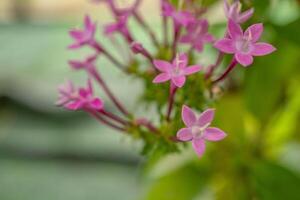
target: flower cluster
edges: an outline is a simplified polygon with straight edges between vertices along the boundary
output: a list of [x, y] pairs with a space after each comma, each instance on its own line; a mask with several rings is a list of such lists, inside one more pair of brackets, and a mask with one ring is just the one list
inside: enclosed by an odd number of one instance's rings
[[[217, 40], [209, 31], [209, 20], [204, 18], [203, 15], [207, 9], [198, 6], [194, 0], [179, 1], [177, 6], [166, 0], [161, 0], [162, 40], [159, 40], [157, 34], [141, 15], [139, 9], [142, 0], [136, 0], [131, 6], [124, 8], [117, 6], [116, 0], [95, 0], [95, 2], [107, 4], [116, 22], [105, 25], [102, 32], [104, 38], [118, 46], [118, 50], [123, 49], [126, 45], [128, 58], [124, 61], [117, 57], [116, 53], [112, 54], [105, 46], [96, 39], [98, 32], [98, 25], [87, 15], [84, 19], [84, 25], [82, 29], [71, 30], [70, 35], [74, 41], [69, 47], [72, 51], [87, 47], [93, 50], [93, 54], [81, 60], [70, 60], [69, 64], [73, 70], [85, 70], [88, 78], [87, 88], [75, 88], [71, 80], [59, 88], [59, 99], [57, 104], [69, 110], [81, 110], [108, 126], [129, 134], [137, 133], [147, 144], [151, 133], [151, 143], [163, 140], [165, 145], [171, 145], [173, 150], [183, 142], [191, 141], [193, 148], [199, 157], [203, 155], [205, 148], [205, 141], [219, 141], [225, 138], [227, 134], [219, 128], [210, 127], [214, 117], [215, 109], [207, 108], [208, 102], [200, 102], [187, 106], [185, 102], [196, 102], [186, 99], [193, 95], [196, 101], [201, 94], [191, 94], [191, 90], [198, 87], [199, 79], [206, 83], [202, 90], [213, 91], [212, 89], [227, 78], [232, 70], [239, 64], [246, 68], [252, 64], [254, 56], [262, 56], [272, 53], [276, 49], [270, 44], [258, 41], [263, 33], [263, 23], [253, 24], [244, 31], [242, 29], [243, 23], [250, 19], [254, 12], [253, 7], [242, 12], [240, 1], [235, 1], [231, 4], [226, 0], [224, 0], [224, 9], [227, 25], [223, 38]], [[96, 62], [99, 57], [104, 57], [124, 73], [140, 78], [145, 85], [146, 100], [150, 103], [156, 103], [161, 119], [161, 123], [155, 124], [145, 117], [138, 118], [130, 111], [123, 104], [110, 88], [97, 68]], [[210, 45], [215, 48], [218, 55], [214, 65], [204, 66], [196, 59], [204, 50], [205, 45]], [[106, 110], [103, 100], [95, 96], [92, 85], [92, 81], [96, 82], [118, 110], [119, 114], [114, 114]], [[138, 26], [148, 34], [148, 40], [152, 42], [152, 46], [145, 46], [142, 41], [133, 34], [136, 30], [129, 27], [129, 20], [135, 20]], [[225, 54], [234, 54], [227, 68], [218, 76], [215, 69], [219, 67]], [[139, 55], [144, 57], [150, 69], [144, 69], [134, 55]], [[114, 34], [119, 34], [124, 39], [124, 43], [115, 43]], [[178, 124], [181, 124], [180, 114], [186, 128], [178, 128]], [[189, 107], [204, 110], [200, 115]], [[165, 85], [169, 82], [169, 92], [165, 92]], [[162, 98], [155, 97], [162, 93]], [[124, 56], [122, 51], [116, 52]], [[210, 97], [209, 102], [216, 98]]]

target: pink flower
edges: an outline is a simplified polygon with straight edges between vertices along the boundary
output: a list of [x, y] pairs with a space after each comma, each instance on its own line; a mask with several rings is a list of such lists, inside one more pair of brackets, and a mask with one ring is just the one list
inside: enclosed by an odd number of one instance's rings
[[241, 13], [241, 3], [238, 1], [236, 1], [231, 5], [230, 6], [227, 0], [224, 0], [224, 8], [225, 14], [227, 18], [232, 20], [236, 23], [240, 23], [239, 24], [243, 23], [249, 19], [253, 14], [254, 13], [254, 9], [253, 8], [249, 9], [244, 12]]
[[133, 40], [128, 29], [127, 23], [128, 19], [129, 16], [126, 14], [118, 17], [117, 21], [113, 23], [111, 23], [105, 26], [104, 34], [110, 36], [108, 35], [112, 35], [114, 33], [118, 32], [124, 36], [128, 41], [132, 42]]
[[88, 88], [82, 88], [76, 89], [71, 81], [69, 81], [63, 85], [58, 88], [59, 92], [59, 100], [57, 101], [57, 105], [62, 106], [63, 106], [67, 109], [72, 110], [78, 110], [83, 109], [94, 110], [98, 111], [102, 109], [104, 105], [102, 100], [98, 98], [93, 97], [93, 90], [92, 85], [90, 80], [88, 80], [87, 87]]
[[183, 121], [186, 126], [186, 128], [184, 128], [180, 129], [177, 133], [177, 138], [182, 141], [192, 141], [192, 145], [195, 151], [198, 155], [200, 157], [202, 156], [204, 152], [206, 147], [205, 144], [205, 140], [210, 141], [219, 141], [223, 139], [227, 136], [226, 133], [219, 129], [214, 127], [210, 127], [210, 125], [214, 117], [214, 109], [208, 109], [203, 112], [200, 116], [198, 116], [189, 107], [184, 105], [182, 108], [182, 117]]
[[175, 58], [172, 63], [166, 61], [160, 60], [154, 60], [154, 65], [161, 73], [154, 78], [153, 83], [160, 83], [165, 82], [169, 80], [177, 87], [179, 87], [179, 88], [183, 86], [186, 80], [186, 76], [197, 72], [201, 70], [203, 66], [197, 65], [195, 65], [187, 67], [188, 61], [187, 55], [183, 53], [182, 54], [178, 54]]
[[208, 32], [208, 21], [206, 20], [195, 20], [186, 27], [187, 31], [186, 35], [183, 35], [180, 40], [181, 43], [186, 43], [191, 44], [193, 48], [197, 50], [199, 52], [201, 52], [205, 43], [209, 43], [214, 41], [214, 37], [210, 34]]
[[82, 47], [82, 46], [90, 44], [94, 42], [94, 37], [96, 30], [96, 23], [93, 23], [89, 16], [87, 15], [86, 14], [84, 21], [84, 26], [83, 30], [76, 29], [69, 32], [70, 36], [74, 39], [74, 43], [69, 46], [70, 49], [76, 49]]
[[166, 0], [162, 0], [162, 15], [164, 16], [171, 17], [176, 25], [178, 26], [179, 25], [186, 26], [191, 22], [195, 20], [195, 17], [190, 13], [186, 11], [178, 11]]
[[71, 60], [69, 61], [69, 65], [70, 65], [72, 69], [76, 70], [85, 69], [92, 69], [96, 66], [94, 66], [94, 62], [96, 61], [97, 57], [97, 55], [92, 55], [94, 56], [91, 56], [87, 58], [83, 61], [75, 60]]
[[234, 54], [235, 58], [241, 65], [245, 67], [251, 65], [253, 62], [253, 56], [263, 56], [271, 53], [276, 50], [271, 44], [261, 42], [257, 42], [261, 36], [263, 30], [263, 26], [261, 23], [250, 26], [244, 33], [240, 26], [232, 20], [229, 20], [228, 27], [229, 38], [224, 38], [218, 41], [214, 44], [215, 48], [216, 48], [225, 53]]

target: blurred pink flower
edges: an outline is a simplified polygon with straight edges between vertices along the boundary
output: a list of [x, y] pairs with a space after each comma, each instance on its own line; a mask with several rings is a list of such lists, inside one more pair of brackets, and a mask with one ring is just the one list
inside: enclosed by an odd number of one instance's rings
[[230, 6], [227, 0], [224, 0], [224, 8], [225, 14], [227, 18], [232, 20], [235, 22], [240, 24], [243, 23], [249, 19], [253, 14], [254, 13], [254, 9], [252, 8], [245, 11], [241, 13], [241, 3], [238, 1], [236, 1], [231, 5]]
[[118, 16], [117, 21], [106, 25], [104, 30], [104, 34], [108, 36], [113, 34], [117, 32], [121, 34], [130, 42], [134, 41], [133, 40], [130, 33], [127, 24], [129, 15], [125, 14], [123, 15]]
[[69, 46], [70, 49], [76, 49], [82, 47], [82, 46], [91, 44], [94, 42], [94, 38], [96, 30], [96, 23], [93, 23], [91, 19], [87, 14], [84, 19], [84, 27], [82, 30], [78, 29], [71, 30], [69, 33], [72, 38], [74, 39], [74, 43]]
[[75, 60], [71, 60], [69, 61], [69, 65], [70, 65], [72, 69], [76, 70], [85, 69], [89, 70], [94, 68], [95, 67], [94, 64], [95, 60], [96, 62], [97, 56], [98, 55], [95, 55], [87, 57], [84, 61]]
[[173, 20], [175, 24], [175, 25], [179, 25], [186, 26], [191, 22], [195, 20], [195, 18], [192, 13], [185, 11], [178, 11], [167, 1], [169, 0], [162, 0], [162, 15], [164, 16], [171, 17]]
[[180, 38], [180, 42], [182, 43], [186, 43], [191, 44], [193, 48], [200, 52], [202, 51], [205, 43], [209, 43], [214, 41], [214, 37], [210, 34], [208, 32], [208, 21], [206, 20], [196, 20], [187, 25], [186, 31], [187, 29], [187, 33]]
[[206, 147], [205, 142], [205, 140], [210, 141], [219, 141], [223, 139], [227, 136], [226, 133], [219, 129], [214, 127], [210, 127], [211, 122], [213, 121], [214, 115], [214, 109], [208, 109], [203, 112], [200, 116], [197, 116], [192, 109], [185, 105], [182, 108], [182, 119], [187, 128], [185, 128], [180, 129], [177, 133], [177, 138], [182, 141], [192, 141], [192, 145], [195, 151], [200, 158], [204, 153]]
[[188, 60], [187, 55], [183, 53], [182, 54], [178, 54], [175, 58], [172, 63], [166, 61], [160, 60], [154, 60], [154, 65], [161, 73], [154, 78], [153, 83], [160, 83], [165, 82], [169, 80], [177, 87], [179, 87], [179, 88], [183, 86], [186, 80], [186, 76], [197, 72], [201, 70], [202, 66], [198, 65], [188, 66], [187, 68]]
[[87, 87], [88, 88], [82, 88], [76, 89], [71, 81], [69, 81], [58, 88], [59, 94], [59, 100], [57, 101], [57, 105], [65, 107], [66, 109], [73, 110], [78, 110], [82, 109], [95, 110], [97, 111], [102, 110], [104, 105], [102, 100], [99, 98], [95, 98], [93, 95], [93, 90], [92, 85], [90, 80], [88, 80]]
[[251, 65], [253, 62], [253, 56], [263, 56], [271, 53], [277, 49], [270, 44], [261, 42], [257, 42], [261, 36], [263, 29], [263, 24], [259, 23], [260, 24], [255, 24], [249, 27], [244, 33], [240, 26], [232, 20], [229, 20], [228, 24], [228, 28], [229, 38], [224, 38], [219, 40], [214, 44], [215, 48], [216, 48], [225, 53], [234, 54], [235, 58], [241, 65], [245, 67]]

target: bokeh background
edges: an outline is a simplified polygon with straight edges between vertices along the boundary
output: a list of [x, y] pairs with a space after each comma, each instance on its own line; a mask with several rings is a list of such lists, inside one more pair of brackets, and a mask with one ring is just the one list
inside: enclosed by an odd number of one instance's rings
[[[0, 200], [59, 200], [100, 199], [107, 200], [160, 199], [184, 200], [193, 199], [251, 199], [255, 196], [259, 199], [300, 199], [300, 37], [300, 2], [295, 0], [244, 0], [245, 7], [253, 5], [256, 10], [252, 22], [264, 21], [266, 28], [264, 39], [274, 44], [279, 50], [272, 55], [256, 59], [254, 65], [246, 70], [239, 67], [233, 75], [233, 84], [218, 105], [220, 127], [230, 133], [232, 138], [229, 143], [233, 148], [225, 146], [214, 170], [201, 172], [191, 167], [188, 163], [197, 159], [190, 149], [178, 154], [167, 156], [145, 173], [145, 158], [140, 155], [141, 143], [100, 125], [81, 112], [68, 112], [54, 106], [57, 95], [56, 87], [68, 77], [82, 84], [85, 77], [83, 73], [73, 73], [66, 64], [69, 58], [82, 58], [84, 53], [71, 53], [65, 49], [71, 41], [67, 33], [70, 28], [81, 26], [82, 17], [88, 12], [101, 25], [111, 20], [110, 13], [105, 6], [96, 5], [86, 0], [0, 0]], [[123, 76], [104, 59], [99, 65], [112, 88], [130, 109], [143, 113], [136, 105], [142, 87], [139, 81]], [[225, 28], [225, 23], [221, 1], [198, 1], [208, 3], [212, 8], [208, 14], [213, 30], [217, 34]], [[160, 28], [158, 0], [144, 0], [141, 10], [151, 25], [157, 32]], [[258, 150], [249, 149], [249, 140], [263, 143]], [[215, 56], [208, 50], [208, 58]], [[208, 176], [213, 177], [212, 181], [206, 181]], [[137, 28], [135, 35], [142, 35]], [[204, 58], [201, 62], [206, 63], [210, 61]], [[242, 188], [250, 188], [250, 192]], [[202, 161], [208, 163], [207, 158]], [[129, 3], [123, 0], [122, 4]], [[248, 166], [252, 167], [249, 173]]]

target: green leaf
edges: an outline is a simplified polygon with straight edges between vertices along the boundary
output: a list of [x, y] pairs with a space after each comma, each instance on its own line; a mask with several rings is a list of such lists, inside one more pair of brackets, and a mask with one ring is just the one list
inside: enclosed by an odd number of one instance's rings
[[299, 38], [300, 32], [300, 17], [299, 19], [287, 25], [283, 26], [274, 26], [275, 30], [280, 34], [281, 38], [283, 38], [299, 46], [300, 46], [300, 36]]
[[190, 165], [184, 167], [169, 174], [161, 178], [154, 183], [150, 189], [145, 200], [191, 200], [198, 195], [206, 182], [207, 176], [205, 170], [197, 168], [198, 167]]
[[264, 161], [256, 164], [253, 169], [252, 174], [252, 182], [257, 198], [261, 200], [283, 200], [281, 199], [294, 200], [299, 199], [300, 177], [296, 174], [288, 169], [274, 163]]

